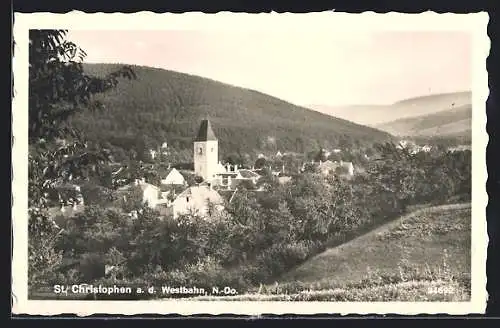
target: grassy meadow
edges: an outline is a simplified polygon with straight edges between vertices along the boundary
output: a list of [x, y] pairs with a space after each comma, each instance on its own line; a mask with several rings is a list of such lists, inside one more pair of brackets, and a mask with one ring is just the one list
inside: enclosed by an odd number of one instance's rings
[[198, 299], [284, 301], [468, 301], [470, 297], [470, 260], [471, 212], [470, 203], [422, 208], [415, 211], [349, 242], [327, 250], [287, 273], [273, 285], [263, 286], [250, 293], [234, 297], [216, 298], [206, 297]]

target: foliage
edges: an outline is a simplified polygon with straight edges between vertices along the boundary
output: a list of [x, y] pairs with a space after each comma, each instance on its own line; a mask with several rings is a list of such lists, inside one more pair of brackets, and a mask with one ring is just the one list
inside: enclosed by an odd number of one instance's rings
[[116, 196], [111, 189], [102, 186], [91, 182], [88, 182], [81, 185], [81, 191], [84, 201], [85, 205], [95, 205], [106, 206], [117, 200], [116, 199]]
[[327, 156], [326, 151], [322, 148], [321, 148], [314, 157], [314, 161], [316, 162], [325, 161], [327, 160]]
[[[85, 73], [81, 62], [86, 54], [79, 47], [65, 39], [66, 30], [30, 30], [29, 39], [29, 123], [28, 127], [29, 139], [29, 183], [28, 187], [29, 211], [29, 282], [34, 284], [46, 281], [47, 274], [52, 273], [62, 257], [53, 247], [61, 231], [51, 221], [47, 212], [48, 197], [58, 192], [56, 187], [67, 182], [89, 180], [92, 176], [101, 174], [101, 165], [105, 163], [109, 154], [93, 147], [86, 142], [81, 133], [69, 123], [69, 118], [76, 113], [103, 108], [100, 103], [94, 101], [93, 96], [116, 87], [119, 77], [131, 78], [135, 77], [130, 68], [124, 67], [99, 78], [94, 77]], [[64, 201], [72, 202], [77, 200], [71, 198]]]
[[268, 166], [268, 162], [265, 157], [261, 157], [257, 159], [254, 164], [254, 169], [259, 170], [259, 169], [263, 169], [264, 167]]

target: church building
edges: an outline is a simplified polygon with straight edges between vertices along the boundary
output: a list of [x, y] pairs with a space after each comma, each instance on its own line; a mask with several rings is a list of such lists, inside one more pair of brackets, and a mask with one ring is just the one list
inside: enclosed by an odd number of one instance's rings
[[209, 120], [205, 118], [201, 123], [196, 139], [194, 141], [194, 168], [195, 174], [203, 178], [204, 181], [211, 182], [216, 176], [219, 171], [218, 152], [218, 141], [213, 131]]

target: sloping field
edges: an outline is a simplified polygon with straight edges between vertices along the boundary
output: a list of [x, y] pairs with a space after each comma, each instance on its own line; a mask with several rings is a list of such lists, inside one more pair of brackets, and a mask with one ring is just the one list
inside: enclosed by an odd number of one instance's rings
[[328, 250], [311, 259], [295, 270], [285, 275], [282, 281], [294, 281], [311, 282], [334, 281], [341, 283], [357, 282], [373, 272], [389, 274], [393, 274], [401, 261], [406, 261], [424, 269], [426, 265], [430, 266], [442, 264], [445, 249], [448, 256], [448, 264], [457, 273], [470, 272], [470, 204], [454, 204], [422, 209], [376, 229], [362, 236], [342, 245]]
[[423, 208], [372, 231], [347, 243], [323, 252], [287, 274], [273, 286], [263, 286], [249, 294], [228, 298], [232, 300], [299, 300], [332, 301], [466, 301], [470, 299], [471, 219], [471, 209], [469, 203]]

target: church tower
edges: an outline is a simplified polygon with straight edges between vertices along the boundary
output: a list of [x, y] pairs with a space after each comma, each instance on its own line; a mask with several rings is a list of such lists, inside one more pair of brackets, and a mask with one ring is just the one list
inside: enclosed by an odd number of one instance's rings
[[215, 176], [217, 172], [218, 160], [218, 141], [213, 131], [209, 120], [205, 118], [201, 123], [198, 134], [194, 142], [194, 166], [195, 174], [201, 177], [206, 181], [211, 181]]

